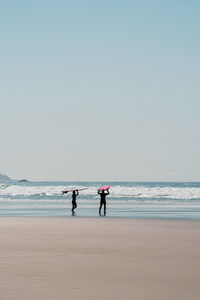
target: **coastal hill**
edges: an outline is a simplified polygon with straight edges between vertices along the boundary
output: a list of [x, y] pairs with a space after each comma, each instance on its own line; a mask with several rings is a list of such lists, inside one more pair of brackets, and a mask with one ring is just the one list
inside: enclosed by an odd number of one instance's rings
[[0, 173], [0, 182], [12, 181], [13, 180], [6, 175]]
[[11, 179], [11, 178], [4, 174], [1, 174], [0, 172], [0, 183], [3, 182], [13, 181], [17, 181], [23, 183], [28, 182], [28, 180], [26, 179], [16, 180], [18, 179], [14, 180], [16, 179]]

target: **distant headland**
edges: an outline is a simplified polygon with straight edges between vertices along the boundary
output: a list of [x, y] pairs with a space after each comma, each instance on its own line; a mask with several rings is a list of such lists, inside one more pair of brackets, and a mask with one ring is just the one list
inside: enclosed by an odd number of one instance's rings
[[28, 182], [28, 180], [24, 179], [22, 179], [17, 181], [21, 182]]
[[0, 173], [0, 182], [11, 181], [13, 180], [6, 175]]
[[0, 172], [0, 182], [16, 181], [23, 182], [28, 182], [28, 180], [24, 179], [18, 180], [14, 180], [7, 176], [8, 175], [2, 174]]

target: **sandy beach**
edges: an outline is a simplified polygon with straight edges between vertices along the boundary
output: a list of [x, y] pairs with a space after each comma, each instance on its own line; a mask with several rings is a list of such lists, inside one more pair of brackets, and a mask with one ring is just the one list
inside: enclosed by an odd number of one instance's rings
[[127, 219], [97, 218], [2, 218], [0, 221], [0, 299], [4, 300], [19, 299], [129, 299], [145, 300], [162, 299], [199, 300], [200, 296], [200, 241], [199, 237], [200, 229], [200, 221]]

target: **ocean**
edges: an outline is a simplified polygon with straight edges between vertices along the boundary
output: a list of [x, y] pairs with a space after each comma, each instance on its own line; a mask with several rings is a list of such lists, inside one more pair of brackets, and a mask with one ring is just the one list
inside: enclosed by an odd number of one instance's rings
[[200, 182], [30, 182], [10, 181], [8, 182], [0, 183], [0, 216], [19, 216], [42, 217], [71, 217], [71, 193], [62, 195], [62, 191], [66, 189], [88, 187], [88, 189], [81, 191], [77, 199], [77, 208], [74, 217], [99, 217], [98, 213], [99, 203], [99, 196], [96, 189], [104, 185], [110, 185], [110, 194], [107, 198], [107, 212], [106, 217], [135, 218], [148, 218], [185, 219], [200, 220]]

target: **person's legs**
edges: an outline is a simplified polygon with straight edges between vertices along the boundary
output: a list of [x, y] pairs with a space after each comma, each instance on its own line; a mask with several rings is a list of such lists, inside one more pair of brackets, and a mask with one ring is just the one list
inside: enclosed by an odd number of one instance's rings
[[106, 215], [106, 200], [104, 203], [104, 215]]
[[101, 200], [100, 202], [99, 213], [99, 215], [101, 215], [101, 211], [102, 205], [103, 204]]
[[74, 213], [74, 210], [77, 206], [76, 202], [73, 201], [72, 204], [72, 213]]

